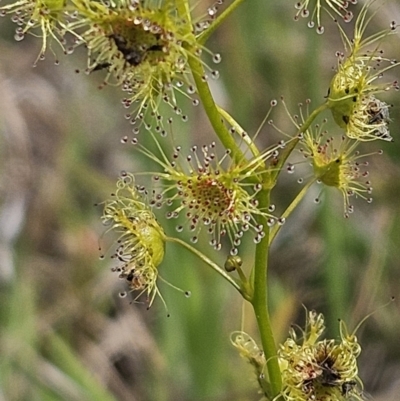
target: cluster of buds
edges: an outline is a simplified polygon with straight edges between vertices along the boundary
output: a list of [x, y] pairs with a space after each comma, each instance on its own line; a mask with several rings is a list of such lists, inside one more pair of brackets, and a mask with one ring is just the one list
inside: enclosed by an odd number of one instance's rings
[[390, 119], [389, 111], [390, 106], [376, 96], [391, 89], [399, 89], [398, 81], [380, 83], [376, 82], [382, 79], [384, 73], [399, 64], [396, 60], [391, 60], [384, 57], [380, 45], [383, 40], [396, 32], [397, 26], [395, 22], [390, 23], [390, 27], [368, 37], [364, 37], [365, 31], [372, 17], [367, 15], [369, 9], [376, 0], [367, 0], [361, 10], [356, 20], [353, 39], [348, 37], [342, 27], [338, 24], [347, 54], [337, 51], [338, 63], [337, 71], [331, 81], [327, 98], [327, 106], [331, 111], [333, 118], [337, 125], [345, 131], [339, 147], [335, 147], [333, 137], [323, 143], [323, 135], [320, 127], [314, 132], [310, 129], [303, 133], [302, 142], [304, 146], [303, 152], [306, 158], [311, 158], [315, 178], [327, 186], [335, 187], [341, 191], [344, 199], [344, 213], [347, 218], [354, 208], [350, 203], [350, 197], [361, 197], [370, 203], [372, 199], [370, 195], [372, 190], [371, 183], [368, 178], [368, 172], [362, 169], [369, 164], [359, 160], [366, 155], [361, 155], [356, 149], [361, 142], [378, 140], [393, 141], [389, 128]]
[[[282, 389], [279, 395], [286, 401], [343, 401], [349, 399], [362, 401], [362, 383], [358, 376], [357, 359], [361, 352], [361, 348], [354, 333], [349, 334], [343, 321], [340, 321], [340, 340], [326, 339], [320, 339], [325, 328], [323, 315], [310, 310], [307, 314], [305, 329], [298, 335], [295, 330], [291, 329], [289, 337], [278, 349], [278, 359], [282, 377]], [[270, 389], [268, 381], [268, 375], [265, 374], [267, 362], [263, 351], [251, 337], [246, 332], [234, 332], [231, 337], [231, 343], [237, 349], [239, 353], [254, 369], [260, 388], [266, 399], [270, 399], [269, 395]]]
[[[284, 102], [285, 109], [297, 129], [302, 154], [311, 162], [314, 180], [329, 187], [337, 188], [342, 194], [344, 201], [344, 214], [347, 218], [354, 210], [350, 200], [359, 197], [371, 203], [372, 188], [368, 173], [365, 169], [368, 165], [368, 161], [361, 161], [366, 155], [357, 151], [361, 142], [380, 140], [389, 142], [393, 141], [389, 128], [390, 118], [390, 106], [378, 96], [392, 89], [399, 90], [400, 86], [397, 80], [389, 82], [383, 82], [384, 73], [399, 65], [398, 61], [385, 57], [381, 45], [384, 40], [397, 32], [397, 25], [393, 20], [389, 27], [369, 36], [364, 35], [374, 15], [369, 16], [368, 12], [377, 0], [366, 0], [356, 19], [353, 37], [349, 37], [341, 25], [335, 19], [346, 50], [335, 52], [338, 59], [337, 69], [330, 83], [324, 109], [329, 109], [335, 122], [344, 132], [340, 139], [327, 136], [327, 131], [323, 129], [327, 120], [312, 127], [308, 124], [304, 127], [309, 115], [305, 116], [301, 107], [299, 116], [291, 116]], [[350, 4], [356, 2], [326, 0], [326, 5], [333, 10], [335, 15], [340, 15], [346, 21], [351, 19], [352, 13], [347, 11]], [[299, 10], [298, 16], [308, 17], [310, 1], [300, 1], [296, 6]], [[312, 16], [319, 18], [322, 0], [317, 0]], [[291, 174], [294, 170], [294, 164], [288, 164], [288, 170]], [[383, 153], [380, 151], [372, 153]], [[272, 122], [273, 126], [279, 130]]]
[[341, 336], [339, 341], [328, 339], [321, 340], [320, 338], [325, 328], [323, 315], [311, 310], [308, 314], [305, 330], [302, 330], [299, 337], [293, 328], [289, 337], [280, 347], [278, 353], [279, 363], [281, 368], [283, 384], [282, 395], [285, 400], [290, 401], [341, 401], [348, 399], [362, 400], [362, 383], [358, 376], [357, 358], [361, 352], [361, 348], [354, 334], [349, 334], [344, 323], [340, 321]]

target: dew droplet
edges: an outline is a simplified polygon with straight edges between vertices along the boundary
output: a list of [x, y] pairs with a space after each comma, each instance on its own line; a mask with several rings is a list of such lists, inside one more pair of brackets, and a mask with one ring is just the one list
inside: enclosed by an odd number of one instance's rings
[[17, 33], [14, 35], [14, 39], [19, 42], [20, 40], [21, 42], [24, 38], [25, 37], [23, 33]]
[[253, 241], [255, 244], [259, 244], [260, 243], [262, 238], [260, 237], [262, 236], [256, 235], [258, 236], [254, 237]]
[[220, 75], [219, 71], [215, 70], [211, 72], [211, 75], [213, 79], [218, 79]]
[[189, 85], [191, 86], [188, 86], [187, 91], [188, 94], [194, 94], [196, 91], [195, 87], [193, 85]]
[[272, 227], [275, 223], [275, 219], [273, 218], [269, 218], [267, 221], [267, 225], [268, 227]]
[[286, 169], [289, 174], [293, 174], [295, 170], [295, 166], [292, 164], [288, 164]]
[[309, 17], [309, 13], [310, 14], [308, 9], [303, 9], [301, 12], [301, 16], [302, 18], [306, 18]]
[[212, 59], [215, 64], [216, 64], [220, 63], [222, 59], [220, 54], [215, 54]]
[[343, 19], [346, 24], [347, 23], [351, 22], [354, 16], [353, 12], [349, 11], [343, 16]]

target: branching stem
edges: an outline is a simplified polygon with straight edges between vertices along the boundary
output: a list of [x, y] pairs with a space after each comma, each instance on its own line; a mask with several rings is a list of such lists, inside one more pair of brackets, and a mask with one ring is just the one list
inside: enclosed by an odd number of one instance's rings
[[244, 157], [239, 147], [222, 120], [220, 113], [211, 93], [209, 86], [205, 78], [205, 73], [202, 63], [195, 57], [190, 57], [188, 61], [194, 78], [199, 96], [209, 120], [216, 134], [219, 138], [225, 148], [230, 150], [232, 159], [238, 163], [243, 161]]
[[[265, 217], [259, 217], [259, 223], [265, 227], [265, 235], [256, 248], [255, 262], [253, 278], [254, 293], [251, 301], [255, 314], [260, 334], [263, 349], [267, 363], [267, 367], [271, 390], [271, 399], [279, 395], [282, 385], [282, 379], [277, 357], [277, 352], [269, 315], [268, 300], [268, 293], [267, 272], [269, 249], [269, 231]], [[257, 197], [261, 208], [268, 208], [270, 201], [270, 190], [261, 190]]]
[[[302, 189], [288, 207], [282, 215], [281, 218], [287, 219], [294, 210], [299, 204], [300, 202], [304, 197], [310, 187], [315, 183], [316, 179], [314, 178], [309, 181]], [[269, 241], [269, 246], [271, 245], [274, 239], [282, 226], [277, 224], [270, 230]]]
[[201, 252], [186, 242], [178, 238], [172, 237], [166, 237], [166, 241], [173, 242], [178, 244], [182, 246], [201, 259], [201, 260], [212, 268], [226, 280], [242, 295], [244, 299], [249, 300], [250, 296], [248, 295], [244, 285], [241, 285], [240, 281], [235, 279], [229, 275], [226, 271]]

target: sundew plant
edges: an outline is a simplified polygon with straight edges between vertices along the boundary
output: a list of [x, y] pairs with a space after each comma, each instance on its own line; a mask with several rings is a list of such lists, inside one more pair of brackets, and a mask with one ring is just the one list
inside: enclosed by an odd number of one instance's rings
[[[308, 288], [302, 281], [314, 260], [297, 255], [290, 259], [299, 289], [281, 290], [284, 297], [298, 302], [291, 313], [277, 307], [279, 296], [273, 272], [297, 246], [293, 240], [279, 244], [285, 236], [302, 230], [304, 205], [315, 215], [313, 221], [327, 220], [326, 237], [332, 235], [336, 221], [361, 227], [366, 216], [357, 210], [367, 207], [369, 219], [375, 212], [372, 195], [385, 186], [386, 165], [376, 160], [397, 141], [395, 128], [399, 123], [399, 25], [387, 12], [389, 6], [399, 14], [399, 7], [394, 0], [314, 0], [267, 2], [272, 17], [265, 21], [252, 14], [251, 0], [200, 1], [178, 0], [3, 0], [0, 4], [2, 23], [18, 43], [9, 47], [37, 44], [37, 52], [31, 61], [36, 71], [46, 65], [68, 63], [63, 79], [97, 86], [96, 99], [110, 95], [121, 97], [120, 111], [96, 110], [99, 100], [90, 100], [90, 117], [79, 132], [91, 131], [96, 117], [105, 114], [111, 132], [100, 158], [114, 168], [107, 178], [101, 175], [102, 162], [90, 169], [71, 168], [72, 182], [83, 182], [82, 195], [96, 188], [91, 197], [81, 196], [70, 202], [70, 194], [61, 189], [68, 205], [61, 207], [64, 224], [79, 224], [67, 211], [83, 202], [85, 211], [95, 202], [98, 224], [92, 224], [99, 240], [99, 284], [85, 287], [85, 293], [106, 302], [119, 292], [113, 311], [96, 316], [77, 339], [84, 342], [119, 308], [128, 308], [158, 319], [172, 319], [179, 309], [189, 308], [198, 288], [193, 279], [182, 283], [172, 264], [178, 264], [180, 273], [201, 280], [201, 270], [211, 271], [221, 293], [232, 291], [231, 302], [240, 301], [241, 308], [224, 306], [224, 313], [235, 315], [236, 329], [220, 325], [233, 356], [218, 361], [218, 347], [200, 356], [212, 381], [213, 364], [225, 371], [235, 371], [228, 396], [205, 391], [203, 396], [218, 399], [259, 399], [271, 401], [360, 401], [370, 399], [359, 366], [365, 344], [360, 329], [381, 313], [392, 311], [392, 306], [379, 309], [397, 294], [385, 293], [380, 304], [369, 304], [357, 322], [347, 322], [341, 285], [351, 294], [359, 290], [362, 282], [340, 283], [334, 278], [340, 253], [329, 259], [324, 283], [312, 283], [332, 305], [326, 315], [315, 310], [325, 305], [306, 295]], [[168, 381], [156, 376], [145, 383], [152, 388], [131, 395], [122, 378], [127, 375], [124, 357], [131, 352], [129, 340], [113, 355], [113, 341], [119, 342], [119, 330], [98, 347], [108, 349], [111, 363], [98, 358], [94, 378], [69, 356], [66, 342], [52, 333], [65, 326], [47, 309], [54, 321], [30, 330], [46, 333], [57, 369], [47, 376], [51, 365], [40, 358], [52, 355], [45, 345], [32, 340], [25, 353], [41, 360], [35, 382], [41, 390], [30, 392], [30, 385], [12, 387], [11, 369], [0, 383], [0, 392], [10, 399], [88, 399], [95, 400], [200, 399], [195, 386], [168, 393]], [[235, 47], [225, 35], [225, 45], [234, 50], [230, 65], [224, 65], [224, 40], [212, 40], [226, 29], [253, 30], [257, 24], [275, 25], [274, 6], [297, 32], [311, 33], [309, 55], [301, 57], [293, 48], [306, 46], [292, 33], [263, 38], [256, 35], [253, 40], [287, 56], [287, 63], [313, 70], [305, 83], [300, 74], [292, 73], [284, 89], [274, 88], [280, 68], [272, 65], [260, 66], [248, 59], [249, 35], [235, 35]], [[246, 89], [249, 71], [261, 68], [272, 79], [269, 90]], [[252, 104], [265, 111], [257, 124], [243, 116], [252, 110], [244, 105], [247, 92], [257, 95]], [[220, 322], [211, 316], [222, 310], [197, 313], [194, 307], [189, 316], [205, 327]], [[245, 398], [242, 381], [247, 363], [251, 369], [256, 396]], [[76, 247], [93, 247], [85, 236], [69, 235], [67, 252]], [[63, 398], [62, 375], [72, 377], [79, 386]], [[60, 159], [65, 160], [83, 155], [79, 145], [70, 144], [72, 150]], [[165, 369], [182, 373], [187, 363], [169, 365]], [[143, 341], [144, 332], [133, 326], [130, 335]], [[102, 380], [105, 371], [112, 372], [99, 391], [94, 380]], [[85, 281], [85, 263], [94, 263], [94, 252], [78, 270]], [[294, 310], [303, 312], [303, 324], [290, 324], [296, 317]], [[14, 345], [9, 331], [3, 337], [6, 350]], [[182, 305], [174, 305], [174, 292], [187, 302]], [[66, 311], [76, 295], [65, 295]], [[165, 336], [181, 336], [178, 325]], [[378, 188], [373, 188], [373, 175], [382, 177]], [[206, 291], [206, 299], [219, 298], [221, 294]], [[75, 114], [73, 103], [65, 112]], [[318, 53], [325, 54], [318, 67]], [[324, 95], [319, 94], [318, 84], [324, 87]], [[378, 282], [362, 288], [377, 288]], [[74, 338], [74, 328], [65, 330]], [[79, 285], [70, 294], [81, 292]], [[88, 398], [79, 395], [85, 389]], [[110, 177], [117, 177], [111, 187]], [[330, 210], [320, 215], [321, 208]], [[191, 359], [185, 352], [181, 358]]]

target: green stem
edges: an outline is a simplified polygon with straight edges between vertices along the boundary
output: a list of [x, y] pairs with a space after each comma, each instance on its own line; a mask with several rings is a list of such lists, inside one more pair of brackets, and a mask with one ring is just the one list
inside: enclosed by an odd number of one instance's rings
[[186, 34], [190, 35], [191, 36], [193, 35], [192, 30], [192, 23], [189, 5], [187, 0], [179, 0], [175, 3], [179, 16], [182, 18], [186, 21], [185, 28]]
[[272, 173], [272, 180], [276, 181], [280, 172], [282, 171], [282, 168], [287, 159], [296, 146], [300, 139], [300, 134], [305, 132], [307, 130], [318, 115], [329, 107], [328, 101], [326, 101], [315, 109], [308, 117], [298, 130], [296, 134], [293, 138], [287, 145], [283, 151], [281, 152], [279, 160]]
[[[281, 218], [285, 219], [286, 220], [298, 205], [305, 195], [312, 184], [314, 184], [316, 180], [316, 178], [314, 178], [307, 183], [297, 195], [295, 198], [282, 215]], [[282, 226], [277, 224], [270, 230], [269, 241], [269, 245], [271, 245], [275, 237], [279, 231]]]
[[232, 116], [226, 111], [217, 105], [217, 108], [221, 116], [235, 129], [235, 133], [239, 135], [242, 141], [243, 140], [244, 141], [252, 153], [255, 157], [259, 156], [260, 153], [258, 149], [251, 138], [250, 137], [246, 132]]
[[[253, 280], [254, 292], [253, 297], [251, 301], [255, 314], [259, 330], [264, 353], [267, 364], [268, 375], [271, 388], [271, 399], [277, 397], [281, 391], [282, 385], [282, 379], [277, 357], [277, 351], [273, 334], [269, 315], [268, 300], [267, 272], [269, 248], [269, 233], [266, 218], [260, 216], [258, 220], [265, 228], [265, 235], [256, 248], [254, 272], [254, 282]], [[261, 190], [257, 197], [259, 203], [260, 209], [264, 210], [268, 208], [270, 201], [270, 190]]]
[[222, 120], [220, 113], [209, 88], [208, 84], [204, 78], [205, 76], [205, 72], [202, 63], [197, 57], [191, 56], [188, 61], [195, 81], [198, 93], [209, 120], [216, 134], [219, 138], [225, 148], [231, 150], [231, 157], [235, 162], [239, 163], [244, 160], [244, 156], [240, 149]]
[[241, 283], [236, 280], [229, 275], [226, 271], [214, 262], [201, 252], [184, 241], [178, 238], [172, 237], [166, 237], [166, 241], [173, 242], [179, 244], [184, 247], [198, 257], [212, 268], [233, 286], [246, 300], [250, 300], [250, 296], [248, 294], [246, 290], [241, 284]]
[[210, 36], [225, 20], [244, 0], [236, 0], [225, 9], [211, 24], [208, 28], [199, 35], [198, 39], [198, 43], [202, 45], [204, 45]]

